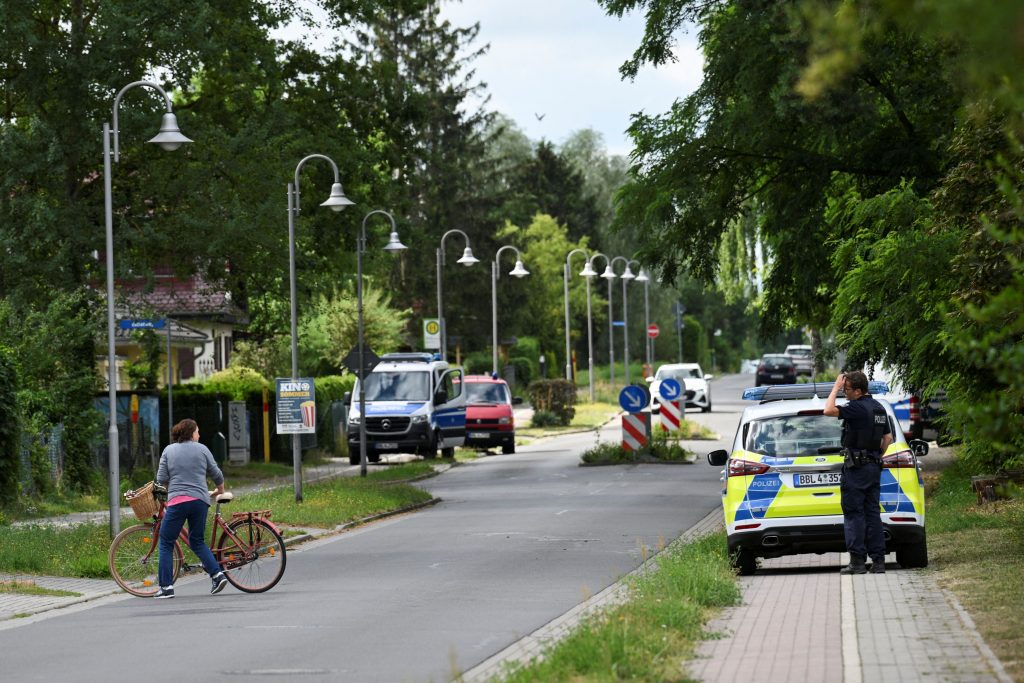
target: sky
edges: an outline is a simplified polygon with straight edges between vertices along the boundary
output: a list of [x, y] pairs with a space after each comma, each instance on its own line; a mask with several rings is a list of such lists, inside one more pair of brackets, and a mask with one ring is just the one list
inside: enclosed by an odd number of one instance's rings
[[481, 23], [476, 46], [490, 45], [489, 51], [475, 61], [477, 80], [485, 82], [491, 98], [487, 108], [510, 116], [532, 140], [546, 139], [560, 145], [572, 132], [589, 127], [601, 133], [609, 154], [627, 155], [633, 148], [626, 131], [632, 114], [643, 110], [650, 115], [667, 111], [673, 102], [691, 93], [700, 84], [703, 63], [693, 30], [677, 35], [676, 62], [655, 68], [646, 64], [633, 81], [622, 80], [617, 69], [633, 54], [643, 35], [643, 14], [626, 15], [622, 20], [607, 15], [594, 0], [447, 0], [442, 6], [442, 17], [458, 27]]

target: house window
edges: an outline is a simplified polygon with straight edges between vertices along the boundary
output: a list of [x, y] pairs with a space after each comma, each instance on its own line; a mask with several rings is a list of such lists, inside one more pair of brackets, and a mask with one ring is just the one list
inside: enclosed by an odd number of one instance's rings
[[226, 336], [222, 339], [224, 339], [224, 368], [229, 367], [230, 363], [230, 357], [233, 350], [233, 337]]
[[183, 381], [191, 379], [195, 377], [195, 359], [191, 348], [178, 349], [178, 359], [179, 381]]
[[217, 336], [214, 340], [214, 367], [215, 371], [219, 371], [223, 369], [222, 356], [222, 343], [223, 337]]

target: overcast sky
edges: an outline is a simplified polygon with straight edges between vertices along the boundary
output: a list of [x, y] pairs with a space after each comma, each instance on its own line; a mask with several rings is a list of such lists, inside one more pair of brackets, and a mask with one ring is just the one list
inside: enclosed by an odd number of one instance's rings
[[[634, 112], [658, 113], [666, 111], [674, 100], [692, 92], [701, 81], [702, 61], [693, 32], [679, 33], [676, 54], [678, 61], [656, 69], [646, 65], [633, 82], [621, 80], [617, 69], [633, 54], [643, 34], [643, 15], [634, 14], [620, 20], [606, 15], [595, 0], [446, 0], [441, 15], [458, 27], [480, 22], [478, 45], [489, 44], [490, 50], [475, 62], [478, 80], [485, 82], [491, 98], [488, 108], [510, 116], [532, 140], [544, 138], [560, 144], [574, 131], [590, 127], [601, 133], [610, 154], [628, 154], [633, 147], [625, 131]], [[326, 36], [312, 37], [314, 44], [330, 44]], [[296, 32], [289, 30], [285, 32], [292, 39]]]

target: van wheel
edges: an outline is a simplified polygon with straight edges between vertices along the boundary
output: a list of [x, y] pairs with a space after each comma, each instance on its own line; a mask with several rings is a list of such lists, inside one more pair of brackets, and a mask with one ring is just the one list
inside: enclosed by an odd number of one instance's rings
[[454, 458], [455, 452], [455, 447], [450, 447], [448, 448], [441, 448], [441, 454], [442, 458]]
[[353, 454], [349, 454], [349, 461], [350, 465], [360, 465], [360, 453]]
[[422, 452], [422, 456], [426, 459], [435, 459], [437, 455], [438, 439], [436, 433], [431, 439], [430, 445], [426, 446]]
[[757, 558], [750, 549], [740, 548], [732, 555], [731, 562], [732, 566], [737, 569], [740, 575], [745, 576], [753, 575], [756, 571], [757, 567]]
[[510, 443], [506, 443], [502, 445], [502, 453], [507, 455], [508, 454], [515, 454], [515, 446], [514, 442]]
[[928, 566], [928, 559], [926, 538], [922, 538], [921, 542], [916, 544], [899, 546], [896, 551], [896, 559], [900, 566], [904, 568], [923, 568]]

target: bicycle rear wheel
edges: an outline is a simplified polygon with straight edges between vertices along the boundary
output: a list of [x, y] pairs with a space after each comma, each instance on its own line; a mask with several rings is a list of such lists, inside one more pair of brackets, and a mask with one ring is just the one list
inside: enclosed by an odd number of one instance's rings
[[[108, 565], [112, 576], [119, 586], [129, 593], [139, 597], [152, 597], [159, 589], [158, 573], [159, 559], [159, 539], [154, 535], [154, 524], [140, 524], [125, 529], [118, 534], [112, 542], [108, 555]], [[183, 562], [183, 551], [176, 541], [173, 555], [172, 576], [176, 579], [180, 573]]]
[[276, 585], [283, 575], [286, 565], [286, 550], [283, 540], [270, 524], [259, 518], [243, 519], [232, 521], [228, 526], [246, 546], [241, 548], [229, 534], [222, 534], [218, 545], [219, 555], [226, 571], [225, 574], [231, 584], [242, 591], [252, 593], [264, 592]]

